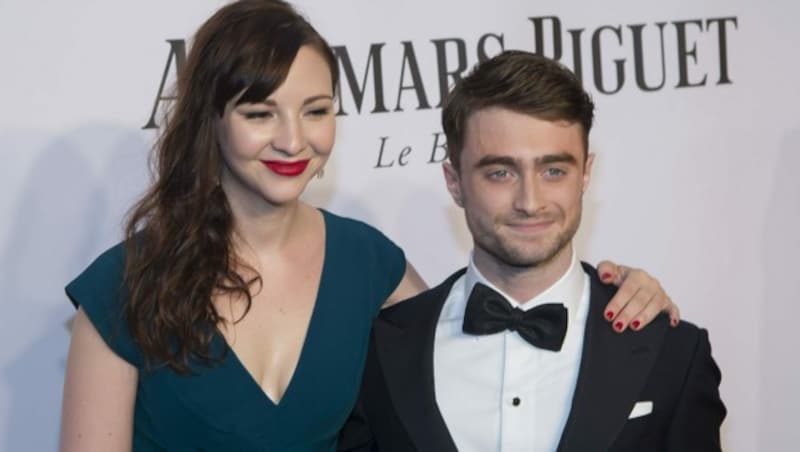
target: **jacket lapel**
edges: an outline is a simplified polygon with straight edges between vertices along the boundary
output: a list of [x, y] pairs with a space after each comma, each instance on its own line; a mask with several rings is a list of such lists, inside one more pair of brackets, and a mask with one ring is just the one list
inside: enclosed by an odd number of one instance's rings
[[668, 319], [662, 315], [640, 331], [626, 331], [621, 334], [615, 332], [603, 318], [603, 309], [612, 296], [616, 289], [601, 283], [594, 269], [584, 263], [584, 270], [590, 275], [590, 306], [587, 319], [580, 369], [569, 416], [562, 435], [558, 451], [563, 452], [594, 450], [608, 450], [623, 427], [633, 406], [642, 390], [659, 351], [668, 325]]
[[441, 309], [453, 284], [466, 270], [462, 269], [451, 276], [440, 285], [418, 296], [383, 311], [375, 323], [374, 328], [377, 355], [393, 405], [411, 440], [419, 451], [458, 451], [437, 406], [434, 390], [433, 351], [436, 327]]

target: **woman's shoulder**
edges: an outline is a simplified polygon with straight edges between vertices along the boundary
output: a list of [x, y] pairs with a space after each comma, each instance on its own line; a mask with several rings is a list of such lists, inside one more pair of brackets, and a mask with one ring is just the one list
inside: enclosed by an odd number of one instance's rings
[[403, 250], [376, 228], [363, 221], [344, 217], [323, 211], [330, 236], [325, 240], [334, 247], [332, 254], [336, 255], [341, 268], [350, 269], [355, 280], [364, 282], [372, 289], [369, 306], [373, 317], [379, 308], [396, 288], [406, 271], [406, 260]]
[[[86, 292], [101, 293], [105, 293], [111, 290], [117, 291], [121, 288], [124, 275], [125, 257], [125, 245], [123, 241], [112, 246], [104, 251], [97, 257], [76, 277], [67, 285], [67, 293], [70, 295], [75, 292], [82, 294]], [[73, 304], [78, 305], [77, 300], [71, 297]]]
[[349, 255], [362, 257], [370, 264], [377, 260], [381, 266], [389, 264], [395, 267], [405, 269], [405, 257], [401, 248], [377, 228], [363, 221], [338, 215], [322, 210], [326, 223], [326, 229], [329, 235], [327, 240], [341, 250], [346, 250]]
[[356, 239], [361, 239], [368, 237], [388, 240], [384, 234], [375, 227], [364, 221], [354, 218], [342, 216], [323, 209], [318, 209], [322, 212], [326, 225], [326, 230], [341, 238], [348, 237]]
[[76, 308], [82, 308], [93, 325], [109, 346], [116, 353], [135, 366], [140, 366], [142, 362], [140, 353], [129, 334], [125, 321], [124, 309], [126, 296], [124, 280], [125, 258], [125, 243], [121, 242], [109, 248], [102, 253], [65, 287], [65, 291], [69, 299]]

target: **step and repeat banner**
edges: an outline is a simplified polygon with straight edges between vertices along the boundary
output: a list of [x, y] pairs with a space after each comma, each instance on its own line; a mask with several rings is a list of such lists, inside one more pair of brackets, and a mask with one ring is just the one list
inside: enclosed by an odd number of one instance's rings
[[[800, 432], [793, 424], [800, 404], [797, 319], [800, 312], [794, 260], [800, 253], [800, 151], [800, 90], [797, 85], [800, 4], [794, 1], [723, 0], [656, 2], [617, 0], [603, 2], [498, 0], [394, 1], [382, 0], [296, 1], [297, 5], [335, 48], [341, 70], [337, 144], [323, 178], [313, 180], [305, 196], [308, 201], [332, 211], [369, 222], [398, 242], [430, 285], [466, 263], [471, 244], [461, 213], [445, 190], [441, 167], [446, 145], [439, 121], [441, 100], [451, 83], [481, 59], [508, 48], [535, 51], [560, 60], [578, 74], [598, 105], [590, 146], [597, 156], [578, 241], [581, 256], [592, 263], [604, 258], [647, 269], [658, 278], [681, 307], [684, 318], [709, 329], [714, 353], [723, 373], [721, 391], [730, 413], [722, 429], [726, 451], [797, 451]], [[124, 214], [148, 182], [147, 156], [170, 101], [170, 89], [189, 49], [193, 30], [224, 2], [213, 0], [110, 2], [30, 2], [0, 0], [0, 302], [3, 308], [0, 348], [0, 451], [44, 451], [57, 449], [62, 386], [72, 311], [62, 287], [101, 251], [119, 240]]]

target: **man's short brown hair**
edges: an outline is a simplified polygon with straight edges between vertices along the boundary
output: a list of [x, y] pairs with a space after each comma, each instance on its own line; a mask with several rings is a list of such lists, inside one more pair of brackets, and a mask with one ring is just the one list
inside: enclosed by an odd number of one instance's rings
[[554, 60], [525, 51], [509, 50], [476, 65], [465, 78], [457, 82], [445, 101], [442, 113], [442, 123], [447, 142], [449, 159], [455, 168], [459, 172], [460, 154], [464, 143], [467, 119], [475, 112], [490, 107], [498, 107], [550, 121], [561, 120], [580, 123], [583, 127], [585, 152], [588, 152], [588, 136], [593, 120], [594, 104], [575, 75], [568, 69]]

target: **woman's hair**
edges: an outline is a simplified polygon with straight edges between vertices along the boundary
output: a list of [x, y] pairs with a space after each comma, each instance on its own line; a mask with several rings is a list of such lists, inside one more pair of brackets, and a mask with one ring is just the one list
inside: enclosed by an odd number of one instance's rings
[[251, 288], [262, 283], [257, 272], [236, 258], [231, 242], [233, 221], [229, 204], [219, 184], [219, 176], [222, 163], [216, 123], [223, 114], [227, 103], [240, 93], [237, 103], [264, 101], [283, 82], [300, 47], [308, 44], [317, 50], [329, 64], [334, 90], [338, 83], [338, 66], [331, 48], [315, 29], [288, 4], [280, 0], [241, 0], [221, 8], [201, 26], [194, 37], [185, 67], [178, 76], [176, 100], [150, 159], [155, 181], [130, 212], [126, 228], [125, 304], [124, 312], [129, 332], [142, 351], [148, 368], [166, 365], [181, 373], [189, 373], [191, 359], [210, 366], [220, 358], [211, 351], [211, 344], [222, 318], [212, 302], [213, 296], [226, 295], [246, 300], [245, 315], [252, 305]]

